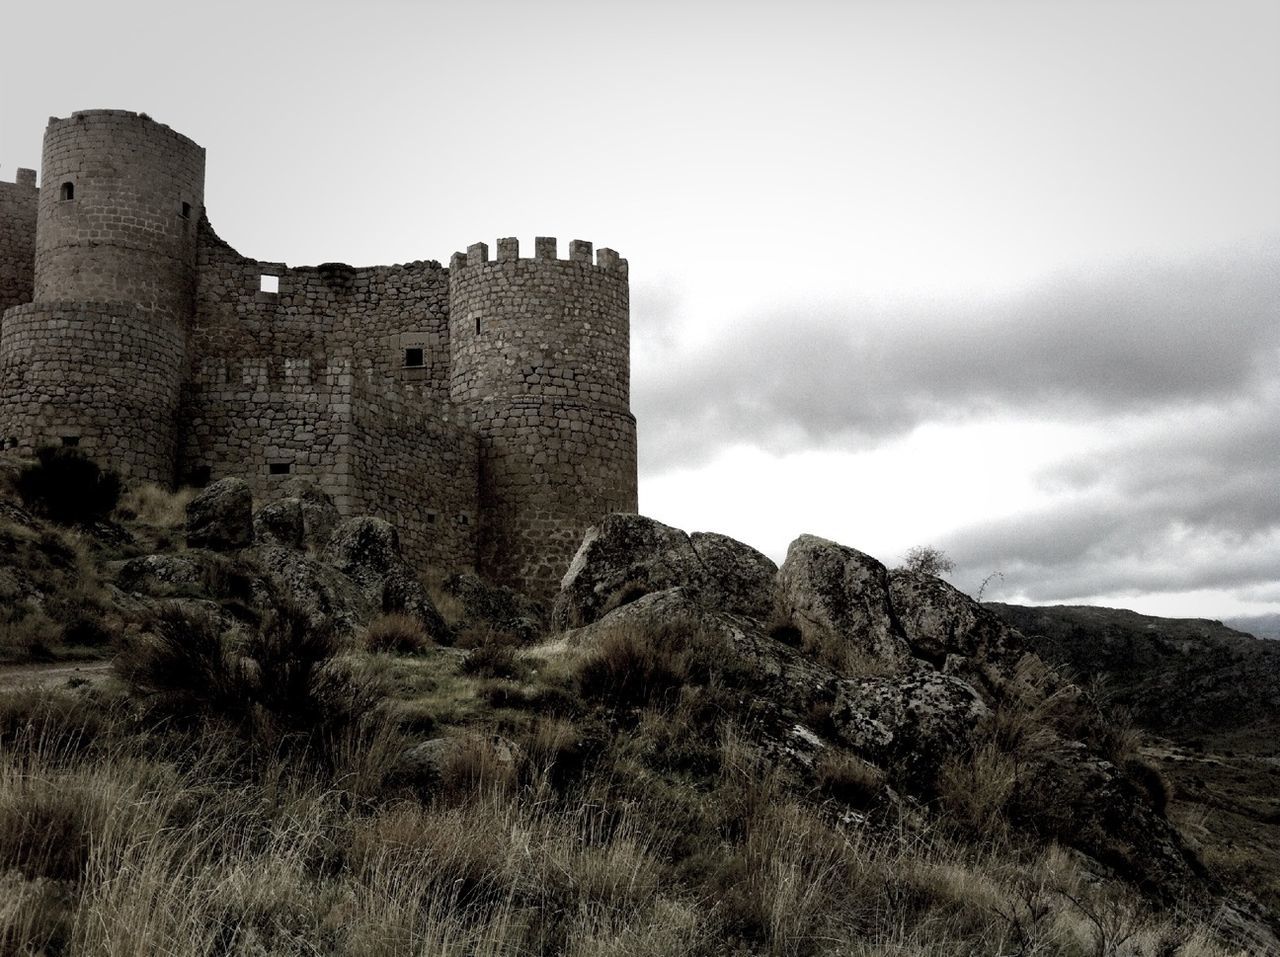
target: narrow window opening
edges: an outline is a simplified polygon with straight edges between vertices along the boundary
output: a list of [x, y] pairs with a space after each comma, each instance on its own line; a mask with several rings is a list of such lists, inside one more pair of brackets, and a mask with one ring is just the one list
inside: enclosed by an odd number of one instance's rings
[[60, 191], [61, 199], [65, 201], [74, 199], [74, 184], [71, 182], [64, 182], [61, 186]]
[[435, 524], [437, 519], [436, 513], [432, 512], [427, 512], [426, 515], [426, 520], [428, 524]]
[[404, 367], [420, 367], [424, 365], [424, 348], [406, 348], [404, 351]]
[[278, 475], [290, 474], [291, 466], [289, 463], [269, 463], [269, 474]]
[[478, 315], [475, 318], [475, 334], [478, 335], [481, 333], [481, 319]]
[[191, 204], [188, 202], [182, 202], [181, 207], [181, 216], [185, 219], [190, 219], [191, 215]]
[[260, 291], [266, 293], [277, 294], [279, 289], [279, 277], [274, 275], [264, 274], [260, 278]]
[[469, 516], [465, 513], [461, 513], [459, 516], [459, 523], [464, 526], [469, 525], [470, 521]]
[[65, 435], [61, 437], [61, 444], [65, 447], [78, 447], [80, 442], [80, 436], [75, 436]]

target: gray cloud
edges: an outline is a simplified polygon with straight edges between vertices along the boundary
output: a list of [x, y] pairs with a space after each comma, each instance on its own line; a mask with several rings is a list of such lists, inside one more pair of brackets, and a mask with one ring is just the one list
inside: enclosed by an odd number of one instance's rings
[[1040, 511], [961, 530], [939, 543], [958, 561], [954, 582], [971, 590], [996, 569], [1005, 577], [987, 595], [1024, 595], [1037, 602], [1095, 595], [1228, 589], [1244, 600], [1280, 601], [1280, 269], [1280, 240], [1176, 265], [1147, 265], [1105, 274], [1069, 276], [996, 305], [892, 311], [850, 308], [845, 314], [790, 316], [779, 312], [750, 322], [713, 348], [637, 375], [636, 405], [642, 428], [642, 468], [659, 472], [671, 464], [695, 464], [727, 444], [744, 442], [778, 452], [825, 446], [863, 447], [896, 437], [927, 421], [963, 421], [987, 414], [1030, 414], [1079, 423], [1118, 437], [1105, 451], [1064, 459], [1035, 478], [1059, 503]]
[[1060, 506], [955, 533], [944, 544], [959, 563], [955, 579], [964, 588], [998, 568], [1005, 578], [992, 594], [1023, 594], [1038, 602], [1101, 594], [1214, 589], [1232, 590], [1243, 600], [1268, 601], [1280, 599], [1280, 443], [1280, 387], [1274, 387], [1252, 400], [1200, 408], [1186, 418], [1174, 416], [1147, 439], [1120, 444], [1086, 461], [1072, 461], [1039, 476], [1048, 486], [1071, 492]]
[[[639, 351], [633, 404], [641, 421], [662, 425], [642, 433], [642, 468], [653, 471], [703, 460], [725, 445], [745, 442], [778, 451], [834, 444], [864, 444], [905, 432], [925, 420], [958, 419], [1009, 409], [1040, 410], [1081, 417], [1227, 399], [1276, 376], [1280, 351], [1280, 240], [1249, 249], [1174, 265], [1143, 265], [1107, 274], [1068, 276], [999, 303], [891, 309], [852, 306], [841, 312], [801, 315], [778, 310], [747, 319], [713, 347], [678, 356]], [[637, 313], [637, 334], [644, 337], [644, 316]]]

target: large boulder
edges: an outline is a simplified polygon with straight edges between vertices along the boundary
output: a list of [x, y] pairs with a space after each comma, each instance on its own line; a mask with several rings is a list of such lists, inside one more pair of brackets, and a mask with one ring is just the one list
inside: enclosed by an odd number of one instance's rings
[[301, 607], [313, 621], [330, 623], [340, 634], [352, 634], [375, 617], [381, 606], [370, 599], [365, 590], [345, 575], [293, 547], [271, 544], [264, 544], [253, 550], [266, 582], [265, 593], [258, 596], [258, 603], [265, 607], [277, 606], [282, 598]]
[[254, 514], [254, 532], [256, 541], [292, 548], [302, 548], [304, 543], [304, 520], [301, 500], [295, 498], [286, 498], [264, 505]]
[[895, 570], [889, 574], [890, 601], [897, 620], [915, 655], [942, 666], [948, 656], [980, 657], [987, 660], [1016, 658], [1022, 651], [1022, 638], [995, 614], [956, 588], [934, 576], [903, 570]]
[[802, 535], [790, 544], [786, 558], [777, 575], [781, 604], [807, 647], [827, 647], [843, 643], [866, 659], [869, 666], [897, 670], [907, 667], [911, 658], [909, 647], [896, 622], [890, 605], [887, 568], [875, 559], [855, 549], [812, 535]]
[[360, 516], [343, 521], [335, 529], [323, 553], [323, 562], [351, 580], [377, 610], [386, 613], [403, 613], [418, 619], [433, 640], [446, 643], [452, 639], [451, 631], [436, 608], [425, 587], [401, 555], [398, 534], [393, 526], [384, 520], [367, 516]]
[[298, 501], [302, 524], [302, 544], [319, 550], [324, 548], [340, 520], [338, 511], [331, 498], [319, 487], [300, 477], [293, 477], [286, 481], [281, 489], [285, 496]]
[[188, 546], [206, 548], [216, 551], [227, 551], [247, 547], [253, 543], [253, 497], [248, 483], [238, 478], [226, 478], [210, 484], [189, 503], [186, 510], [186, 536]]
[[761, 552], [739, 541], [719, 533], [695, 532], [688, 537], [705, 571], [703, 590], [711, 595], [715, 608], [764, 621], [768, 620], [775, 610], [777, 565]]
[[894, 768], [901, 782], [928, 791], [941, 767], [950, 757], [964, 754], [980, 724], [992, 714], [975, 689], [959, 679], [925, 667], [908, 674], [870, 677], [839, 682], [830, 722], [839, 738], [868, 760]]
[[562, 582], [553, 610], [553, 625], [558, 629], [581, 627], [646, 594], [683, 586], [707, 607], [766, 619], [773, 608], [775, 566], [768, 558], [748, 546], [721, 535], [698, 533], [691, 537], [682, 531], [637, 514], [614, 514], [589, 529]]

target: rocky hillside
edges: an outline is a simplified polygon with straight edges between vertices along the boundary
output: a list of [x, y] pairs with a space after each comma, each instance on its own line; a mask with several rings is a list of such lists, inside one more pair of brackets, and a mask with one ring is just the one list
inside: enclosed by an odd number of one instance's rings
[[1212, 735], [1269, 737], [1280, 729], [1280, 643], [1263, 640], [1211, 620], [1158, 618], [1125, 610], [1086, 606], [1028, 607], [991, 603], [986, 606], [1027, 637], [1031, 648], [1046, 661], [1082, 682], [1101, 679], [1113, 700], [1131, 712], [1139, 725], [1180, 741]]
[[887, 567], [856, 549], [809, 534], [795, 539], [782, 565], [723, 535], [684, 532], [640, 516], [613, 515], [588, 532], [550, 609], [470, 575], [413, 569], [400, 557], [395, 529], [374, 517], [340, 518], [318, 490], [296, 482], [276, 501], [255, 504], [244, 483], [231, 478], [149, 509], [136, 494], [111, 514], [55, 522], [36, 496], [4, 498], [0, 582], [8, 595], [1, 646], [12, 659], [96, 655], [112, 662], [112, 676], [39, 692], [0, 683], [0, 902], [0, 950], [56, 953], [785, 954], [1200, 954], [1280, 952], [1273, 915], [1206, 866], [1194, 840], [1170, 818], [1168, 784], [1102, 702], [1044, 664], [1014, 627], [941, 580]]

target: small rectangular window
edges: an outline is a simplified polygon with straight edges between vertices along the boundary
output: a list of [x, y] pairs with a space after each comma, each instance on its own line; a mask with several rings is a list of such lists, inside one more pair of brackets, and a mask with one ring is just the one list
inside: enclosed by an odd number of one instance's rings
[[279, 289], [279, 277], [274, 275], [264, 274], [260, 278], [260, 291], [266, 293], [277, 294]]
[[406, 348], [404, 351], [404, 367], [420, 367], [424, 365], [424, 348]]
[[481, 333], [481, 317], [476, 315], [475, 320], [475, 334], [478, 335]]
[[67, 201], [74, 199], [75, 191], [74, 184], [70, 181], [62, 183], [60, 190], [60, 195], [62, 200]]
[[290, 474], [291, 466], [289, 463], [269, 463], [269, 474], [278, 475]]
[[181, 207], [181, 217], [188, 220], [191, 216], [191, 204], [188, 202], [182, 202]]
[[426, 520], [428, 524], [435, 524], [437, 519], [436, 513], [432, 512], [427, 512], [426, 515]]
[[78, 447], [80, 442], [80, 436], [73, 436], [65, 435], [61, 437], [61, 444], [65, 447]]
[[459, 523], [464, 526], [469, 525], [470, 523], [470, 518], [468, 514], [464, 513], [459, 513]]

